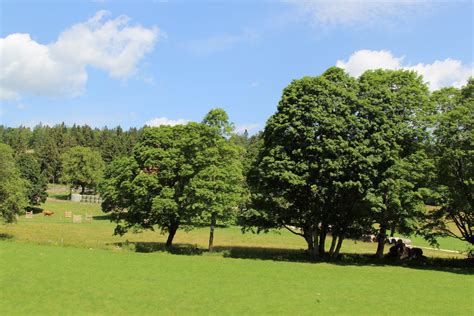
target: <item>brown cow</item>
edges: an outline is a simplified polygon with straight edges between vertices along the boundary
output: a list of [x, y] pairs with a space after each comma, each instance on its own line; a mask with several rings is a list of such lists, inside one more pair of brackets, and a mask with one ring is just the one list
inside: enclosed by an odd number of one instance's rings
[[55, 213], [52, 211], [46, 210], [42, 210], [44, 211], [42, 212], [44, 216], [51, 216]]

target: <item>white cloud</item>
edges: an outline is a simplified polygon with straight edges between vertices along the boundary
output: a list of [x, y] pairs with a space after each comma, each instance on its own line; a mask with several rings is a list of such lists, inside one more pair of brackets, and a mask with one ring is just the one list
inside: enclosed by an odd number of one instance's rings
[[353, 53], [349, 58], [347, 62], [342, 60], [337, 60], [336, 66], [344, 69], [351, 75], [356, 77], [360, 75], [364, 72], [369, 69], [399, 69], [401, 66], [404, 57], [397, 58], [393, 56], [391, 52], [384, 50], [378, 51], [364, 50], [360, 50]]
[[183, 119], [179, 119], [175, 120], [169, 119], [165, 117], [157, 117], [159, 118], [154, 118], [146, 122], [145, 125], [153, 127], [157, 126], [166, 125], [172, 126], [179, 125], [184, 125], [190, 122], [190, 120]]
[[428, 82], [431, 90], [436, 90], [443, 87], [452, 86], [459, 87], [465, 84], [470, 76], [473, 76], [473, 67], [469, 65], [464, 65], [461, 61], [448, 58], [444, 60], [437, 60], [430, 64], [419, 63], [413, 66], [404, 64], [404, 56], [396, 57], [389, 51], [384, 50], [378, 51], [364, 50], [360, 50], [353, 53], [347, 61], [343, 60], [338, 60], [335, 66], [345, 69], [351, 75], [357, 77], [367, 70], [372, 69], [388, 69], [392, 70], [401, 69], [412, 70], [416, 71], [423, 76], [424, 80]]
[[236, 126], [235, 131], [235, 132], [240, 134], [245, 132], [246, 129], [249, 133], [250, 132], [260, 127], [260, 124], [252, 123], [248, 124], [244, 124]]
[[440, 88], [449, 86], [460, 87], [466, 84], [469, 77], [474, 76], [474, 69], [472, 66], [464, 65], [458, 60], [448, 58], [443, 61], [437, 60], [431, 64], [426, 64], [420, 63], [410, 67], [405, 67], [403, 68], [414, 70], [420, 74], [430, 83], [430, 87], [432, 90], [436, 90]]
[[386, 21], [392, 19], [399, 19], [411, 14], [421, 9], [425, 9], [427, 1], [421, 0], [362, 0], [287, 0], [286, 2], [296, 5], [303, 13], [308, 16], [311, 22], [315, 24], [331, 26], [335, 25], [352, 26], [370, 25], [382, 21]]
[[74, 96], [82, 93], [87, 81], [87, 65], [106, 71], [113, 79], [125, 79], [135, 74], [138, 62], [148, 53], [152, 50], [159, 36], [159, 28], [145, 28], [141, 26], [131, 26], [128, 17], [120, 16], [114, 19], [106, 19], [108, 11], [99, 11], [86, 22], [75, 24], [61, 33], [56, 41], [47, 45], [36, 42], [29, 34], [14, 33], [0, 39], [0, 64], [2, 71], [0, 75], [0, 99], [19, 99], [23, 93], [51, 96]]

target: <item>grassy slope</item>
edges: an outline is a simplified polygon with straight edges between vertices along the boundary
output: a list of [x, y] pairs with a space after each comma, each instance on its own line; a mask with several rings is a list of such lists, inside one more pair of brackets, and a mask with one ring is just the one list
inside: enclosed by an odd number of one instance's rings
[[439, 271], [410, 269], [401, 267], [353, 266], [341, 266], [324, 263], [318, 264], [232, 259], [215, 256], [181, 256], [164, 253], [143, 254], [128, 252], [116, 252], [75, 248], [64, 248], [0, 241], [0, 283], [9, 286], [1, 288], [0, 315], [19, 315], [115, 314], [120, 315], [131, 314], [138, 315], [162, 313], [169, 314], [301, 314], [364, 314], [369, 315], [392, 314], [473, 315], [474, 307], [471, 299], [474, 294], [474, 276]]

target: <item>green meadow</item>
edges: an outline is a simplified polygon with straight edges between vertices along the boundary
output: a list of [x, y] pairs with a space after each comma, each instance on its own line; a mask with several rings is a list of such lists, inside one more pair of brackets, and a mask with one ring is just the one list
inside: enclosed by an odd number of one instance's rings
[[[0, 226], [0, 283], [9, 287], [1, 286], [0, 315], [93, 315], [106, 314], [129, 315], [168, 314], [270, 314], [423, 315], [469, 315], [474, 313], [474, 270], [465, 264], [465, 254], [425, 249], [428, 265], [400, 265], [386, 262], [378, 263], [368, 259], [368, 255], [374, 253], [376, 244], [346, 240], [343, 247], [344, 259], [337, 262], [311, 262], [304, 253], [305, 243], [301, 238], [286, 231], [272, 231], [266, 234], [242, 234], [240, 227], [222, 227], [217, 229], [215, 238], [216, 252], [206, 252], [208, 228], [204, 227], [187, 232], [179, 231], [175, 239], [175, 249], [168, 253], [163, 246], [166, 236], [156, 232], [149, 231], [113, 236], [114, 225], [96, 204], [75, 203], [64, 200], [62, 194], [54, 194], [41, 208], [56, 212], [51, 218], [43, 216], [39, 208], [31, 220], [21, 216], [16, 224]], [[64, 216], [66, 211], [82, 215], [94, 215], [94, 220], [75, 223]], [[451, 250], [462, 250], [466, 245], [454, 239], [441, 240], [441, 246]], [[415, 238], [414, 244], [424, 245]]]
[[1, 284], [8, 284], [7, 288], [3, 287], [0, 314], [5, 315], [44, 315], [105, 314], [128, 315], [167, 314], [275, 314], [308, 315], [321, 314], [372, 315], [472, 315], [474, 309], [472, 300], [474, 276], [461, 271], [443, 271], [387, 266], [364, 266], [321, 263], [302, 263], [224, 258], [219, 256], [195, 256], [175, 255], [161, 252], [149, 254], [126, 252], [120, 253], [94, 249], [55, 247], [2, 241], [0, 245], [2, 268], [0, 274]]

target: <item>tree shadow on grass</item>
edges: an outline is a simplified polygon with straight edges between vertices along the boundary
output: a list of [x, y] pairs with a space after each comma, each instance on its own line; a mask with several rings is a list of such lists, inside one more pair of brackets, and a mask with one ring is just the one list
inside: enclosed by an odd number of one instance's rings
[[5, 240], [12, 239], [13, 237], [13, 235], [5, 233], [0, 233], [0, 240]]
[[111, 219], [111, 215], [95, 215], [97, 216], [93, 216], [93, 220], [103, 220], [110, 221]]
[[[341, 254], [340, 258], [336, 259], [325, 257], [315, 260], [304, 250], [300, 249], [273, 248], [255, 247], [230, 246], [216, 246], [213, 250], [214, 254], [227, 258], [262, 260], [308, 263], [314, 264], [321, 263], [325, 263], [343, 266], [395, 266], [425, 270], [434, 270], [469, 275], [474, 274], [474, 260], [470, 259], [440, 258], [429, 258], [425, 257], [417, 260], [403, 260], [387, 258], [377, 259], [372, 254]], [[203, 249], [191, 244], [174, 244], [172, 248], [167, 248], [164, 242], [120, 242], [113, 245], [142, 253], [163, 252], [179, 255], [202, 255], [210, 252], [206, 249]]]
[[404, 260], [388, 258], [378, 259], [372, 254], [341, 254], [338, 259], [332, 259], [327, 256], [314, 260], [305, 250], [270, 248], [248, 247], [216, 247], [214, 250], [222, 252], [224, 257], [233, 258], [266, 260], [295, 262], [318, 263], [325, 263], [343, 266], [395, 266], [418, 269], [443, 271], [461, 274], [474, 274], [474, 260], [470, 259], [442, 258], [431, 258], [425, 257], [414, 260]]
[[34, 213], [32, 214], [37, 214], [42, 213], [44, 209], [43, 208], [37, 207], [28, 206], [26, 209], [27, 211], [31, 211]]
[[172, 247], [168, 248], [165, 243], [159, 242], [119, 242], [113, 244], [116, 246], [122, 248], [133, 250], [136, 252], [144, 253], [161, 252], [168, 252], [172, 254], [181, 255], [202, 255], [206, 250], [197, 247], [197, 245], [187, 244], [174, 244]]

